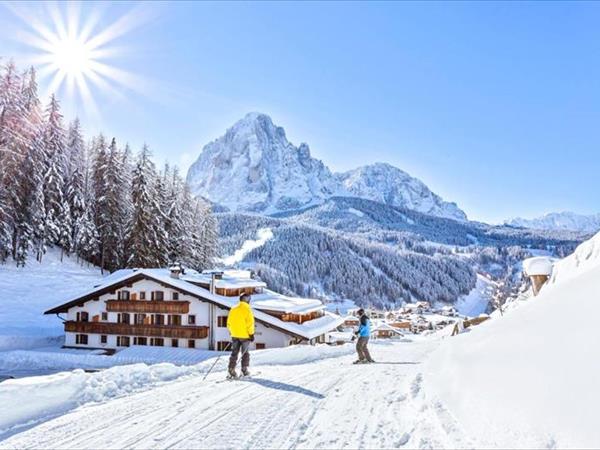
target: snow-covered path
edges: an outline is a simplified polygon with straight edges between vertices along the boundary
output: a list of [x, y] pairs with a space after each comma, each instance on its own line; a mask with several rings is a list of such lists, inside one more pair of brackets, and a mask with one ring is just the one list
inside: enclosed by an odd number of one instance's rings
[[309, 364], [254, 367], [261, 372], [251, 379], [239, 381], [223, 381], [224, 372], [212, 374], [204, 382], [199, 378], [190, 378], [166, 384], [151, 390], [112, 400], [105, 403], [85, 406], [11, 437], [0, 444], [0, 448], [304, 448], [385, 448], [405, 446], [411, 448], [466, 447], [470, 445], [454, 421], [441, 405], [428, 397], [422, 386], [421, 362], [437, 345], [436, 340], [373, 346], [373, 353], [379, 364], [354, 366], [350, 355], [324, 359]]

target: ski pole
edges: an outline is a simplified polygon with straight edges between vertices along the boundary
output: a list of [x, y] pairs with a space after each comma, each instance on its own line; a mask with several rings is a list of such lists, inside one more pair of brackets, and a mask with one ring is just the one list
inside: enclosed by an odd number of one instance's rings
[[[203, 381], [205, 380], [208, 375], [209, 374], [210, 374], [213, 369], [223, 355], [224, 354], [222, 354], [218, 356], [213, 364], [210, 368], [205, 374], [202, 380]], [[231, 342], [229, 342], [225, 347], [223, 350], [223, 352], [227, 351], [227, 349], [231, 346]]]

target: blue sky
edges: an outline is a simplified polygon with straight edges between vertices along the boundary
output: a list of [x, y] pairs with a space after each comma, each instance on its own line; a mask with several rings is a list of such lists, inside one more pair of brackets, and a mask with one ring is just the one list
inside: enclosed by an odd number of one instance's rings
[[[511, 216], [533, 216], [550, 211], [571, 210], [583, 213], [600, 212], [600, 85], [600, 3], [545, 2], [375, 3], [344, 2], [183, 3], [95, 4], [81, 5], [81, 21], [99, 17], [91, 36], [126, 16], [124, 31], [108, 44], [116, 52], [101, 61], [134, 77], [129, 86], [114, 81], [112, 92], [98, 86], [91, 89], [99, 112], [91, 115], [85, 103], [62, 87], [59, 93], [67, 116], [80, 115], [87, 133], [104, 132], [136, 147], [147, 141], [159, 162], [167, 160], [180, 165], [184, 172], [205, 145], [250, 110], [268, 113], [294, 143], [308, 142], [314, 155], [337, 171], [377, 161], [387, 161], [418, 177], [446, 199], [457, 202], [472, 219], [496, 222]], [[26, 62], [31, 50], [21, 32], [28, 26], [15, 15], [15, 9], [52, 26], [51, 8], [66, 12], [65, 4], [0, 7], [0, 54]], [[48, 88], [52, 78], [42, 78], [42, 88]]]

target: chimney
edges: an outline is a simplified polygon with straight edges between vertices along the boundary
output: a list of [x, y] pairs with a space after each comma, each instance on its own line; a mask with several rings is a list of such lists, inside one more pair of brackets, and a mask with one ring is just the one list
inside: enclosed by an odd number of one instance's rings
[[216, 292], [216, 282], [217, 280], [221, 280], [223, 276], [223, 272], [216, 271], [212, 271], [211, 274], [210, 292], [213, 294], [217, 293]]
[[170, 276], [175, 279], [179, 279], [182, 272], [182, 269], [180, 265], [176, 264], [172, 266], [171, 266], [169, 270], [170, 270]]

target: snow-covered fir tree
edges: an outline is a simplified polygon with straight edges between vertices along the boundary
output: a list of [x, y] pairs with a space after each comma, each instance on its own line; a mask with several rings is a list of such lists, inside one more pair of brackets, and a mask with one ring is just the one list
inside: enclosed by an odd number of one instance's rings
[[[214, 219], [196, 215], [197, 222], [192, 222], [197, 201], [190, 197], [176, 169], [167, 169], [159, 179], [147, 148], [143, 149], [134, 170], [130, 146], [120, 149], [115, 138], [108, 141], [100, 134], [87, 145], [79, 121], [75, 118], [65, 131], [58, 99], [52, 95], [46, 110], [42, 113], [34, 68], [21, 74], [11, 61], [2, 67], [0, 78], [0, 262], [12, 257], [20, 265], [27, 265], [30, 259], [41, 261], [48, 247], [57, 246], [66, 254], [73, 252], [80, 258], [110, 271], [129, 265], [165, 265], [170, 261], [184, 261], [191, 267], [207, 267], [206, 256], [215, 252], [197, 251], [197, 236], [202, 223], [214, 223]], [[215, 242], [201, 243], [207, 248], [214, 248]], [[193, 255], [201, 255], [202, 260], [195, 261]], [[206, 208], [201, 214], [212, 214]]]

